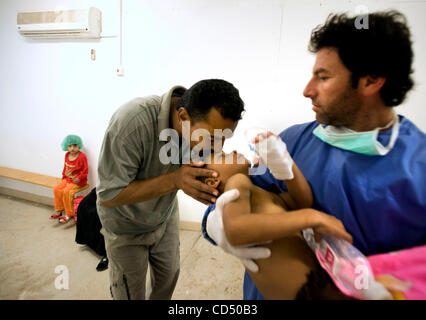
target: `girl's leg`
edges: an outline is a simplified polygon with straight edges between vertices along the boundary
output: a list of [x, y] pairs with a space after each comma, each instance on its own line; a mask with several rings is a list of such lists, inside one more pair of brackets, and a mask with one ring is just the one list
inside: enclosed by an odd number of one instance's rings
[[55, 211], [60, 212], [64, 210], [65, 209], [63, 201], [63, 196], [64, 188], [65, 188], [67, 184], [66, 180], [62, 180], [53, 188], [54, 194], [54, 201]]
[[75, 194], [87, 188], [88, 187], [87, 185], [82, 187], [72, 183], [68, 183], [64, 190], [63, 197], [63, 201], [65, 209], [66, 215], [68, 217], [73, 217], [73, 202]]
[[63, 197], [63, 201], [65, 209], [66, 215], [66, 216], [70, 218], [73, 217], [73, 201], [75, 193], [79, 191], [79, 189], [80, 189], [78, 185], [72, 183], [68, 183], [64, 190]]

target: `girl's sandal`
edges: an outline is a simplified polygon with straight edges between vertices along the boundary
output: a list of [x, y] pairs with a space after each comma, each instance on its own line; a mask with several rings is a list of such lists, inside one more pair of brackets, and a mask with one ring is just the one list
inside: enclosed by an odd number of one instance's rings
[[61, 217], [62, 216], [62, 212], [58, 212], [56, 213], [51, 215], [50, 218], [50, 219], [54, 220], [52, 219], [57, 219]]
[[72, 217], [64, 216], [60, 218], [59, 223], [63, 223], [64, 224], [68, 222], [72, 219]]

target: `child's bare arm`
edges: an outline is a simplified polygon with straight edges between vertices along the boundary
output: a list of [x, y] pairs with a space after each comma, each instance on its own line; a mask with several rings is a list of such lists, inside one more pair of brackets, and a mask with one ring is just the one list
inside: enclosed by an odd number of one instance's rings
[[309, 184], [298, 167], [293, 160], [293, 164], [292, 171], [293, 169], [294, 178], [290, 180], [285, 180], [288, 191], [280, 194], [279, 195], [285, 202], [290, 210], [293, 210], [307, 208], [311, 208], [313, 205], [313, 195]]
[[340, 221], [333, 217], [312, 209], [304, 209], [288, 212], [283, 209], [276, 212], [260, 213], [253, 213], [251, 209], [251, 195], [253, 184], [246, 175], [238, 174], [231, 177], [228, 181], [226, 185], [225, 191], [232, 189], [238, 189], [240, 193], [239, 199], [226, 205], [223, 212], [223, 221], [225, 233], [228, 240], [231, 245], [243, 245], [263, 242], [281, 238], [295, 234], [308, 227], [321, 228], [322, 233], [333, 235], [349, 240], [350, 236], [345, 230]]

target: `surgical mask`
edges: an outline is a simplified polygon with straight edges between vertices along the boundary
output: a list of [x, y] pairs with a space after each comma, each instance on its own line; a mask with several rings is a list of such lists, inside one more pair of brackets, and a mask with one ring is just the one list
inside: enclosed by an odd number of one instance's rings
[[[313, 132], [314, 135], [324, 142], [338, 148], [366, 155], [372, 156], [377, 155], [384, 156], [393, 148], [399, 133], [399, 116], [395, 113], [392, 121], [383, 127], [379, 127], [371, 131], [363, 132], [357, 132], [344, 127], [338, 127], [330, 125], [324, 127], [320, 124]], [[377, 139], [380, 130], [386, 129], [392, 126], [393, 123], [392, 133], [388, 145], [384, 147]]]

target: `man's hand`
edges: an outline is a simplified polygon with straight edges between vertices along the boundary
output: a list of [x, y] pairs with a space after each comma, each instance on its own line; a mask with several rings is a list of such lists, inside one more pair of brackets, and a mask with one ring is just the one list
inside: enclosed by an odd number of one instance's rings
[[237, 246], [232, 246], [228, 241], [225, 234], [222, 217], [223, 209], [226, 204], [235, 200], [239, 197], [239, 191], [236, 189], [232, 189], [222, 194], [217, 200], [215, 210], [209, 213], [206, 224], [206, 231], [209, 237], [215, 241], [224, 251], [233, 255], [240, 259], [246, 268], [252, 272], [257, 272], [259, 269], [257, 265], [253, 260], [256, 259], [263, 259], [268, 258], [271, 254], [270, 249], [253, 245]]
[[215, 202], [217, 197], [219, 193], [218, 190], [206, 184], [201, 181], [196, 179], [198, 177], [217, 177], [217, 172], [207, 169], [202, 168], [205, 164], [201, 162], [197, 164], [184, 165], [180, 168], [174, 172], [174, 182], [177, 189], [181, 189], [188, 195], [204, 204], [209, 205]]
[[79, 184], [80, 183], [80, 179], [78, 178], [73, 178], [72, 180], [75, 184]]

